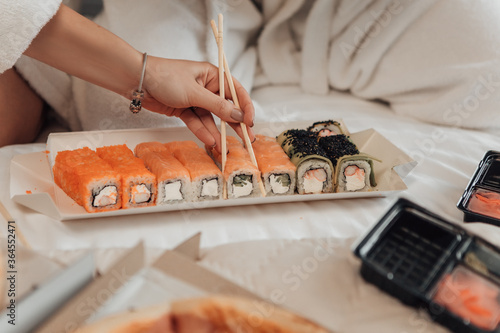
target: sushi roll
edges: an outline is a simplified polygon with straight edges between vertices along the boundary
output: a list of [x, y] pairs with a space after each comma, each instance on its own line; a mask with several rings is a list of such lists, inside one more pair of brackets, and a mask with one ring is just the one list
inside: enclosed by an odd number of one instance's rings
[[256, 140], [252, 145], [264, 183], [266, 194], [271, 195], [287, 195], [294, 194], [296, 185], [296, 167], [281, 147], [274, 137], [272, 137], [261, 135], [256, 135]]
[[189, 172], [191, 181], [191, 195], [193, 201], [213, 200], [222, 198], [222, 188], [223, 180], [222, 173], [211, 158], [204, 149], [200, 148], [194, 141], [176, 141], [165, 143], [164, 146]]
[[161, 205], [178, 203], [192, 200], [190, 175], [188, 171], [166, 148], [162, 143], [156, 142], [145, 142], [137, 145], [134, 150], [137, 157], [141, 159], [147, 168], [156, 176], [157, 182], [157, 193], [156, 204]]
[[340, 122], [332, 120], [329, 120], [325, 121], [321, 121], [313, 123], [312, 125], [307, 128], [308, 131], [315, 132], [319, 137], [341, 134], [346, 134], [347, 130], [345, 130]]
[[77, 149], [57, 152], [53, 168], [53, 174], [55, 183], [70, 197], [77, 203], [85, 208], [86, 211], [90, 213], [116, 210], [121, 208], [122, 199], [121, 196], [121, 179], [119, 173], [114, 170], [110, 165], [98, 156], [96, 152], [87, 147]]
[[338, 159], [334, 177], [335, 183], [335, 192], [341, 192], [366, 191], [372, 190], [376, 186], [375, 175], [373, 169], [373, 158], [365, 154], [358, 154], [354, 155], [346, 155]]
[[332, 162], [327, 158], [324, 150], [319, 146], [317, 133], [311, 131], [300, 129], [292, 129], [283, 132], [278, 136], [277, 140], [286, 154], [288, 155], [291, 161], [296, 167], [296, 176], [297, 192], [300, 194], [308, 194], [329, 193], [333, 191], [333, 181], [332, 183], [333, 167]]
[[139, 158], [141, 158], [148, 153], [153, 152], [163, 152], [167, 151], [166, 146], [165, 148], [164, 144], [156, 141], [152, 141], [150, 142], [145, 142], [137, 144], [134, 149], [134, 154]]
[[[232, 136], [227, 136], [227, 158], [224, 173], [224, 179], [226, 183], [228, 198], [232, 198], [253, 197], [261, 195], [259, 188], [260, 172], [258, 168], [252, 163], [249, 153], [238, 139]], [[222, 155], [213, 148], [208, 150], [210, 156], [211, 155], [218, 167], [221, 168]]]
[[319, 145], [324, 152], [326, 157], [329, 158], [335, 168], [337, 164], [338, 159], [343, 156], [348, 155], [355, 155], [360, 153], [357, 147], [351, 140], [349, 137], [343, 134], [338, 134], [336, 135], [321, 136], [317, 138]]
[[130, 208], [151, 206], [155, 204], [156, 194], [156, 178], [145, 166], [142, 160], [136, 157], [132, 151], [124, 144], [123, 145], [105, 146], [96, 149], [97, 155], [111, 165], [113, 169], [119, 173], [121, 177], [122, 187], [122, 208]]
[[323, 136], [318, 138], [319, 145], [326, 152], [326, 157], [330, 159], [335, 170], [333, 180], [335, 192], [344, 192], [367, 191], [376, 185], [373, 169], [373, 158], [365, 154], [362, 154], [348, 136], [341, 134], [332, 134], [334, 135]]

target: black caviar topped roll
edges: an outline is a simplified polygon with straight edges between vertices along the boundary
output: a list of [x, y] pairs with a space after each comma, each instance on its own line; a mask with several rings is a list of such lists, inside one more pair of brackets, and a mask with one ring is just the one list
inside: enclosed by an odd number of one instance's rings
[[340, 122], [332, 120], [328, 120], [324, 121], [319, 121], [314, 123], [306, 129], [308, 130], [306, 131], [315, 132], [320, 136], [326, 136], [340, 134], [345, 134], [345, 132]]
[[320, 146], [318, 142], [318, 137], [317, 133], [301, 129], [290, 129], [281, 134], [282, 140], [279, 140], [282, 146], [283, 147], [287, 147], [285, 151], [291, 159], [294, 156], [301, 158], [311, 155], [317, 155], [327, 157], [327, 153]]
[[326, 176], [329, 190], [330, 186], [330, 169], [333, 169], [331, 182], [335, 192], [371, 191], [376, 184], [373, 168], [373, 158], [367, 154], [361, 153], [339, 121], [328, 120], [314, 123], [306, 129], [291, 129], [283, 132], [277, 138], [283, 149], [297, 167], [297, 181], [299, 193], [311, 193], [326, 192], [318, 189], [308, 190], [310, 184], [316, 185], [316, 180], [322, 179]]
[[359, 151], [355, 144], [351, 141], [349, 137], [343, 134], [334, 135], [321, 137], [320, 136], [318, 141], [320, 147], [325, 153], [327, 158], [331, 160], [334, 166], [336, 165], [338, 159], [346, 155], [354, 155], [359, 154]]
[[299, 194], [314, 194], [332, 192], [333, 190], [332, 176], [334, 170], [331, 162], [326, 156], [326, 152], [319, 146], [317, 133], [301, 129], [291, 129], [281, 133], [277, 138], [278, 142], [289, 157], [291, 161], [297, 168], [296, 174], [297, 182], [297, 190]]

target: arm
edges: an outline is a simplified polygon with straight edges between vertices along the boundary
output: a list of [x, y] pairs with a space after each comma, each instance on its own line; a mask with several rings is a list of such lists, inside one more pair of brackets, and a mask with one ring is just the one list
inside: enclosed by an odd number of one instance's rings
[[[133, 90], [138, 89], [143, 60], [143, 54], [115, 35], [63, 5], [56, 14], [45, 26], [26, 51], [26, 55], [80, 78], [115, 92], [131, 100]], [[234, 125], [241, 121], [249, 126], [253, 125], [253, 107], [249, 95], [239, 83], [235, 81], [242, 110], [236, 110], [232, 103], [215, 95], [218, 91], [218, 72], [216, 67], [208, 63], [148, 57], [143, 87], [145, 94], [143, 106], [149, 110], [182, 119], [194, 134], [208, 146], [220, 142], [220, 136], [213, 120], [211, 113]], [[229, 88], [225, 98], [231, 98]], [[192, 110], [191, 106], [198, 107]], [[233, 127], [239, 129], [238, 125]]]

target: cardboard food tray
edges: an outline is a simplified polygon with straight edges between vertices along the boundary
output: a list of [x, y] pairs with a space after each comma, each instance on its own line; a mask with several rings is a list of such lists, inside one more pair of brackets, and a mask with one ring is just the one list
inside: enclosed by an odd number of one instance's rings
[[[306, 195], [288, 195], [193, 202], [138, 208], [124, 209], [108, 212], [88, 213], [54, 184], [51, 171], [54, 159], [59, 151], [80, 148], [86, 146], [93, 148], [110, 145], [125, 144], [132, 149], [139, 143], [150, 141], [167, 142], [181, 140], [193, 140], [203, 146], [186, 127], [167, 128], [95, 131], [50, 134], [47, 143], [47, 151], [20, 155], [14, 157], [11, 162], [11, 172], [10, 193], [13, 201], [39, 212], [62, 221], [68, 220], [172, 211], [232, 206], [289, 202], [371, 197], [383, 197], [395, 192], [404, 191], [407, 187], [402, 179], [406, 176], [416, 164], [409, 156], [373, 129], [348, 134], [361, 152], [366, 153], [380, 160], [373, 162], [377, 185], [372, 191], [360, 192], [329, 193]], [[285, 130], [295, 128], [307, 128], [313, 121], [283, 123], [260, 123], [255, 125], [253, 132], [271, 136], [276, 136]], [[229, 135], [237, 135], [231, 131]]]

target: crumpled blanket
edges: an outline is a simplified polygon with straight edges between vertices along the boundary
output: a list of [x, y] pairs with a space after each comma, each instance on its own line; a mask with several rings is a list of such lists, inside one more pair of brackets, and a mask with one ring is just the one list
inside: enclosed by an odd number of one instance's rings
[[[104, 10], [95, 20], [140, 50], [156, 56], [206, 61], [217, 64], [217, 49], [209, 22], [221, 12], [224, 16], [224, 47], [233, 74], [248, 90], [269, 85], [299, 85], [306, 93], [324, 95], [332, 89], [347, 91], [363, 99], [378, 100], [388, 104], [395, 112], [424, 121], [450, 126], [477, 128], [500, 127], [500, 113], [495, 111], [500, 95], [500, 19], [500, 3], [492, 1], [452, 0], [263, 0], [259, 1], [239, 0], [172, 1], [146, 0], [139, 2], [132, 0], [104, 0]], [[24, 57], [17, 62], [17, 69], [68, 123], [72, 130], [86, 130], [170, 126], [181, 125], [179, 120], [148, 112], [133, 115], [128, 110], [128, 100], [104, 89], [56, 71]]]

